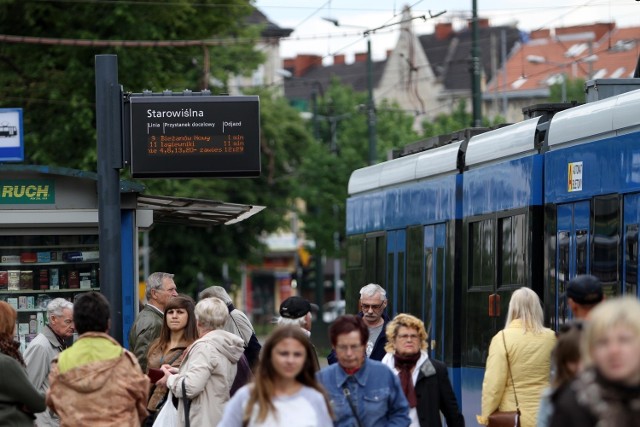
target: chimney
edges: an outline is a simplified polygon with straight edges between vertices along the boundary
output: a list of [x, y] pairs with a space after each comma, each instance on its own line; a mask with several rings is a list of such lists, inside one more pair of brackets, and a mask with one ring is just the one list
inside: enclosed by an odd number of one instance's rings
[[333, 60], [333, 65], [341, 65], [345, 64], [345, 55], [343, 54], [339, 54], [341, 55], [334, 55]]
[[[309, 69], [317, 67], [322, 65], [322, 58], [317, 55], [297, 55], [293, 60], [293, 75], [296, 77], [301, 77], [309, 71]], [[287, 64], [285, 61], [285, 68]]]
[[544, 39], [549, 38], [551, 34], [549, 29], [537, 29], [539, 30], [535, 30], [530, 33], [530, 39]]
[[368, 53], [364, 52], [366, 53], [356, 53], [355, 56], [355, 61], [356, 63], [361, 62], [365, 62], [367, 61]]
[[453, 32], [453, 30], [452, 23], [448, 22], [449, 23], [440, 23], [436, 24], [435, 29], [435, 35], [437, 40], [443, 40], [448, 38]]
[[[478, 28], [488, 28], [490, 27], [488, 18], [478, 18]], [[473, 21], [474, 20], [470, 19], [468, 21], [468, 29], [471, 30], [472, 28]]]

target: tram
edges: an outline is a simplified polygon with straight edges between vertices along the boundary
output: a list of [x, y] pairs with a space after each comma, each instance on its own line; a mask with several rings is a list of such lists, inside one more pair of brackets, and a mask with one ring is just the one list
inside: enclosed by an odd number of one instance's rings
[[543, 105], [527, 109], [525, 121], [495, 129], [468, 129], [436, 138], [439, 146], [354, 171], [349, 179], [346, 224], [347, 241], [346, 312], [356, 312], [358, 289], [365, 283], [378, 283], [387, 290], [389, 316], [406, 311], [421, 318], [428, 330], [430, 356], [445, 362], [466, 420], [473, 420], [480, 411], [482, 381], [490, 340], [504, 325], [511, 292], [523, 286], [531, 287], [543, 301], [546, 325], [555, 329], [570, 317], [563, 295], [568, 281], [577, 274], [589, 273], [601, 278], [607, 295], [638, 294], [638, 231], [640, 224], [640, 89], [579, 105]]

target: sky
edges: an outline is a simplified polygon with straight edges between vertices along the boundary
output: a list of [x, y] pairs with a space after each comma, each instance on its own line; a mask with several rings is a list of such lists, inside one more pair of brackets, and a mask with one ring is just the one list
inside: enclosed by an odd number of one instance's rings
[[[354, 53], [365, 53], [367, 49], [363, 30], [387, 26], [371, 34], [371, 43], [374, 61], [384, 59], [387, 51], [394, 47], [398, 37], [400, 25], [393, 25], [400, 21], [402, 9], [406, 4], [412, 8], [413, 27], [417, 35], [433, 33], [435, 23], [452, 22], [456, 30], [467, 26], [466, 20], [472, 15], [473, 0], [255, 0], [255, 6], [271, 21], [280, 27], [294, 30], [288, 38], [281, 41], [280, 49], [282, 58], [292, 58], [299, 54], [313, 54], [322, 56], [324, 64], [330, 64], [332, 55], [345, 54], [347, 62], [352, 62]], [[479, 18], [489, 18], [491, 25], [515, 24], [522, 31], [530, 31], [542, 28], [559, 27], [600, 22], [615, 22], [618, 27], [640, 27], [640, 1], [632, 0], [476, 0]], [[337, 20], [340, 26], [336, 26], [322, 18]]]

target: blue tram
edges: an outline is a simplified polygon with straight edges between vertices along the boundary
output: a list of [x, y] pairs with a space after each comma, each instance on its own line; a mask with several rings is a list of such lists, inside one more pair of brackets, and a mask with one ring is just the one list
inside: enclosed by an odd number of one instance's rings
[[466, 419], [471, 423], [480, 412], [482, 378], [490, 340], [504, 325], [510, 294], [522, 285], [533, 288], [543, 300], [546, 324], [555, 329], [570, 316], [562, 297], [568, 280], [578, 274], [589, 273], [600, 277], [609, 295], [628, 294], [638, 295], [638, 229], [640, 225], [640, 89], [579, 106], [563, 104], [557, 109], [530, 110], [528, 120], [491, 130], [469, 129], [436, 139], [440, 146], [354, 171], [349, 182], [347, 206], [347, 312], [356, 312], [358, 290], [364, 283], [379, 283], [388, 290], [390, 316], [404, 311], [422, 318], [428, 330], [430, 356], [446, 362]]

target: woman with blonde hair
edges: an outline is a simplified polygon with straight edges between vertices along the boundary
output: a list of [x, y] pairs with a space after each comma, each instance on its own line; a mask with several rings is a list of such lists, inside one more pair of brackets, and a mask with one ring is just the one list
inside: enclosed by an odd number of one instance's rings
[[0, 426], [34, 426], [35, 413], [46, 410], [45, 397], [31, 383], [28, 379], [23, 358], [19, 350], [19, 343], [14, 340], [17, 312], [13, 307], [4, 301], [0, 301], [0, 374], [4, 379], [0, 384]]
[[554, 411], [551, 417], [550, 427], [634, 427], [640, 424], [640, 302], [634, 297], [621, 297], [607, 300], [594, 308], [590, 313], [581, 337], [581, 352], [583, 369], [572, 383], [562, 391], [554, 403]]
[[505, 328], [493, 337], [489, 349], [482, 389], [482, 414], [477, 417], [479, 424], [487, 425], [489, 415], [496, 411], [516, 411], [516, 401], [521, 414], [521, 427], [534, 427], [536, 423], [541, 394], [549, 384], [550, 360], [556, 339], [554, 331], [543, 326], [543, 312], [539, 297], [533, 290], [523, 287], [513, 292], [509, 305]]
[[411, 421], [410, 427], [442, 427], [441, 412], [444, 417], [448, 427], [465, 427], [464, 416], [459, 411], [458, 404], [449, 379], [446, 365], [439, 361], [429, 358], [427, 352], [427, 335], [423, 322], [416, 317], [409, 314], [398, 314], [393, 320], [388, 323], [386, 330], [387, 343], [385, 347], [387, 354], [383, 357], [382, 361], [399, 376], [404, 394], [408, 401], [410, 409], [409, 414]]
[[243, 387], [235, 394], [226, 407], [220, 426], [231, 427], [251, 426], [280, 427], [324, 427], [333, 425], [331, 411], [324, 392], [315, 376], [315, 369], [312, 357], [313, 348], [309, 339], [300, 327], [293, 325], [283, 325], [276, 328], [265, 342], [257, 369], [254, 383]]

